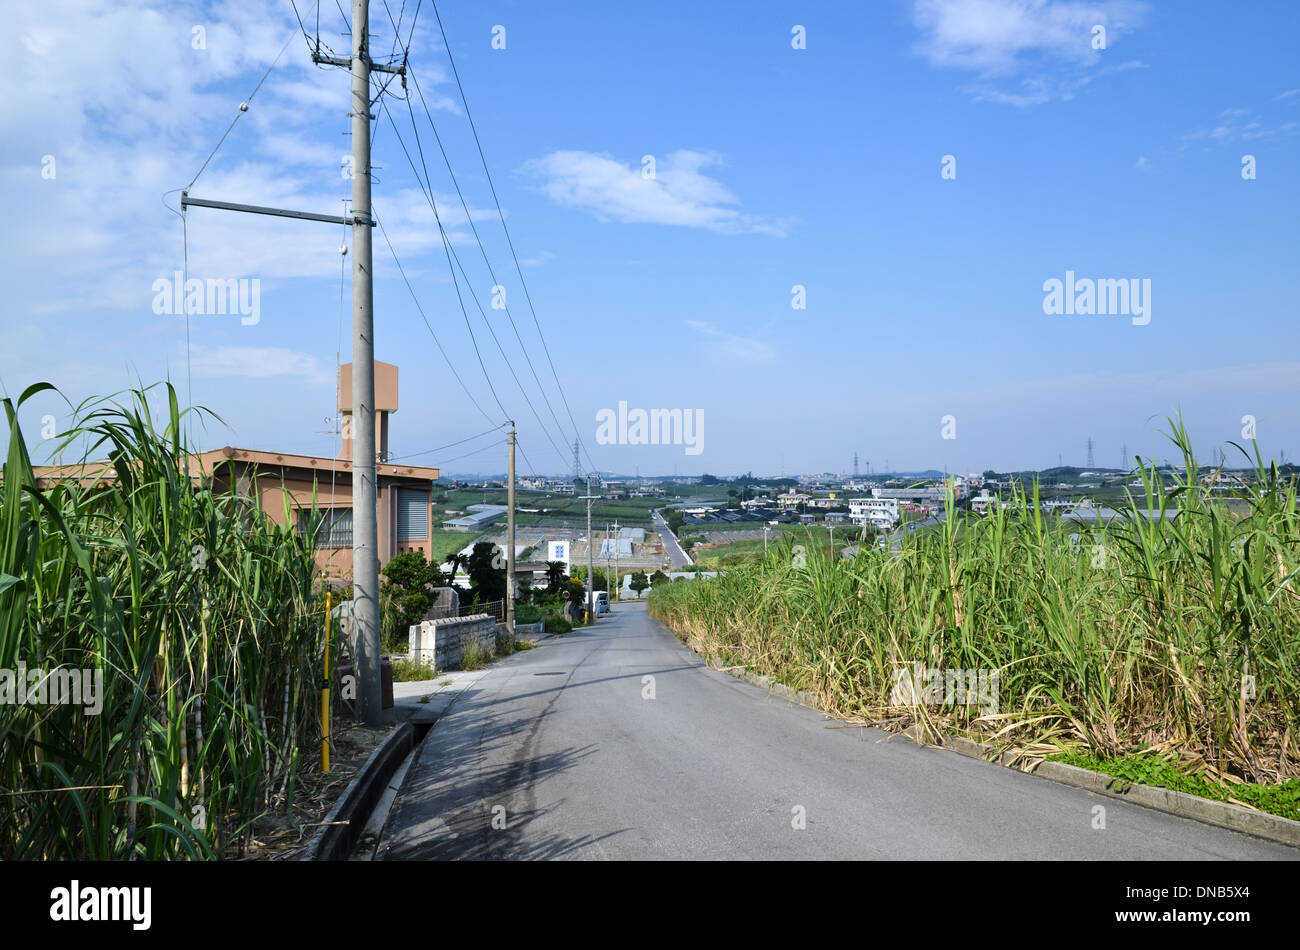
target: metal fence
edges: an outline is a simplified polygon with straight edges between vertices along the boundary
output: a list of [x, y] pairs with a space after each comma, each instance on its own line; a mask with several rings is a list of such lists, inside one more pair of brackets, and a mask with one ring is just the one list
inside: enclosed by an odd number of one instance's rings
[[505, 600], [499, 600], [490, 602], [474, 604], [462, 604], [459, 609], [458, 615], [462, 617], [477, 614], [485, 613], [493, 616], [498, 623], [503, 623], [505, 619]]

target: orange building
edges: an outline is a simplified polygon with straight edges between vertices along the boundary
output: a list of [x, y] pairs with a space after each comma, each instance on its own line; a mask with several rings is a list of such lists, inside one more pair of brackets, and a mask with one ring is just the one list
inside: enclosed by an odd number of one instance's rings
[[[340, 411], [343, 415], [342, 449], [338, 458], [303, 455], [226, 446], [192, 456], [191, 478], [220, 492], [235, 488], [241, 495], [255, 500], [258, 509], [278, 525], [286, 522], [286, 495], [290, 517], [299, 531], [305, 530], [313, 505], [325, 520], [317, 536], [316, 559], [322, 570], [339, 580], [352, 578], [352, 509], [353, 464], [351, 363], [341, 367], [338, 393]], [[431, 559], [433, 530], [432, 489], [440, 474], [437, 468], [387, 463], [389, 416], [398, 409], [398, 367], [375, 361], [376, 418], [376, 482], [378, 497], [378, 536], [380, 565], [404, 551], [419, 550]], [[75, 477], [84, 482], [116, 476], [107, 462], [89, 462], [84, 465], [36, 467], [38, 486]]]

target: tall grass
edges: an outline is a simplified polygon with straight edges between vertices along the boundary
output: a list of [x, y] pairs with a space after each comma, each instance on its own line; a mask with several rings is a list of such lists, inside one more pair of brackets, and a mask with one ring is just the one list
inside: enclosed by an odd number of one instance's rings
[[[655, 588], [649, 610], [704, 653], [814, 692], [835, 712], [897, 727], [916, 722], [926, 731], [942, 728], [1036, 752], [1057, 745], [1112, 756], [1140, 750], [1173, 751], [1194, 768], [1255, 782], [1279, 782], [1300, 773], [1295, 745], [1300, 729], [1300, 600], [1294, 585], [1300, 556], [1300, 528], [1295, 483], [1256, 456], [1247, 516], [1233, 517], [1202, 489], [1189, 439], [1181, 421], [1171, 420], [1171, 437], [1183, 455], [1183, 472], [1168, 474], [1139, 461], [1142, 489], [1130, 492], [1123, 518], [1102, 526], [1069, 525], [1045, 518], [1037, 507], [1037, 490], [982, 518], [949, 509], [943, 528], [908, 538], [897, 555], [868, 546], [853, 561], [833, 561], [816, 549], [792, 559], [788, 542], [755, 564], [713, 580]], [[894, 671], [918, 662], [944, 670], [996, 669], [1000, 679], [999, 711], [985, 716], [977, 706], [890, 705]]]
[[[237, 849], [254, 820], [291, 792], [302, 763], [299, 750], [319, 740], [314, 701], [323, 646], [321, 621], [313, 596], [312, 539], [273, 523], [246, 496], [194, 486], [175, 391], [167, 384], [165, 418], [154, 420], [144, 390], [132, 391], [125, 403], [106, 401], [82, 404], [62, 444], [85, 443], [87, 457], [106, 454], [116, 477], [83, 482], [63, 481], [39, 491], [13, 403], [4, 401], [10, 436], [0, 501], [0, 669], [72, 667], [103, 670], [102, 712], [95, 716], [73, 705], [0, 705], [0, 859], [115, 859], [214, 858]], [[24, 392], [17, 405], [51, 386], [40, 383]]]

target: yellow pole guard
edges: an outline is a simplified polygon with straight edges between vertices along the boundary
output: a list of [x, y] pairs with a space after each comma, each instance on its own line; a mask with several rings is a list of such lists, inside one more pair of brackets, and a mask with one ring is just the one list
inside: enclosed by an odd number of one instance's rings
[[324, 662], [324, 677], [322, 682], [321, 699], [321, 765], [322, 771], [328, 773], [330, 769], [330, 754], [329, 750], [330, 732], [330, 673], [329, 668], [330, 646], [330, 628], [332, 592], [327, 590]]

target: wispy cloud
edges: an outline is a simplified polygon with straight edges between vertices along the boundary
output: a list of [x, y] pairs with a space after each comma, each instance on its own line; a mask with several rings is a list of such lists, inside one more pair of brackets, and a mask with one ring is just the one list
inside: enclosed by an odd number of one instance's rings
[[722, 164], [718, 154], [681, 149], [658, 159], [652, 176], [645, 175], [642, 165], [628, 165], [603, 153], [563, 150], [526, 162], [521, 171], [539, 181], [539, 189], [558, 204], [586, 211], [602, 221], [662, 224], [703, 228], [725, 234], [756, 233], [779, 237], [786, 235], [791, 220], [762, 217], [739, 211], [739, 199], [721, 182], [700, 172], [704, 168]]
[[1241, 142], [1253, 142], [1271, 138], [1277, 135], [1294, 134], [1300, 126], [1296, 121], [1288, 121], [1277, 124], [1268, 123], [1262, 117], [1248, 109], [1240, 108], [1231, 108], [1221, 111], [1213, 124], [1194, 131], [1184, 136], [1183, 149], [1198, 145], [1207, 148]]
[[[1067, 100], [1098, 76], [1143, 66], [1142, 62], [1130, 61], [1094, 71], [1115, 40], [1139, 28], [1147, 16], [1147, 4], [1133, 0], [1101, 0], [1092, 3], [1069, 0], [913, 0], [913, 21], [923, 34], [917, 50], [935, 66], [976, 71], [982, 80], [966, 89], [976, 101], [990, 101], [1026, 108], [1059, 99]], [[1093, 29], [1099, 25], [1105, 29], [1105, 51], [1094, 48]]]
[[333, 369], [325, 369], [317, 357], [286, 348], [272, 347], [237, 347], [227, 346], [210, 348], [194, 345], [191, 355], [191, 369], [196, 378], [221, 378], [244, 377], [258, 378], [281, 377], [300, 377], [316, 383], [331, 381]]
[[538, 267], [551, 260], [555, 259], [557, 255], [551, 251], [543, 249], [533, 256], [525, 258], [520, 262], [522, 267]]
[[776, 357], [775, 349], [767, 342], [726, 332], [709, 322], [687, 320], [686, 326], [708, 340], [711, 347], [719, 348], [729, 356], [737, 357], [742, 360], [757, 363], [768, 363]]

